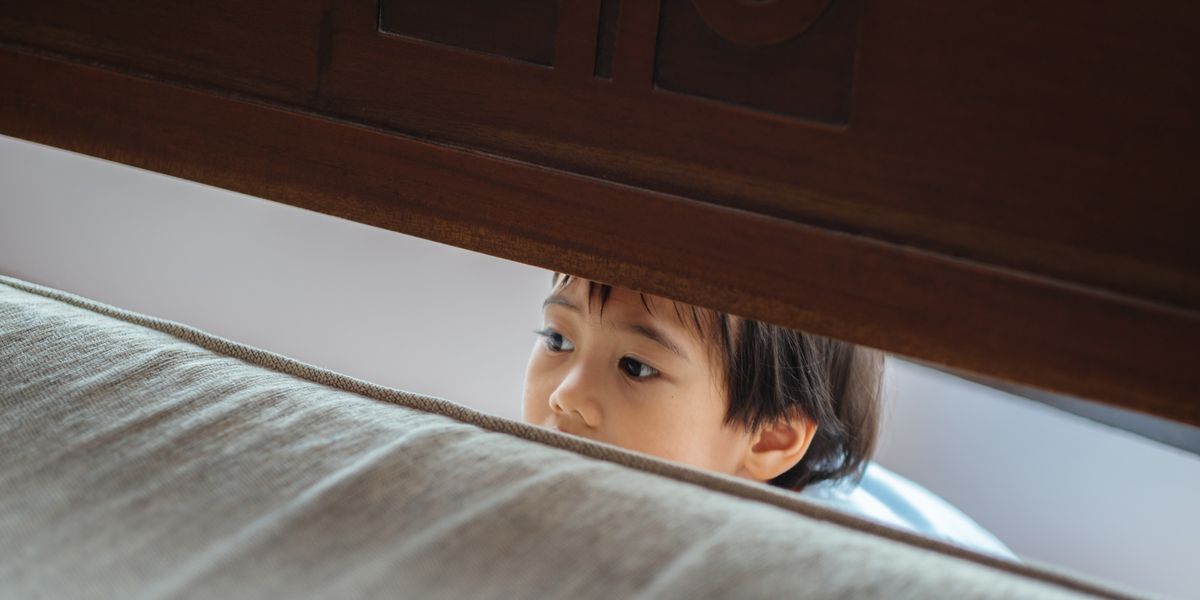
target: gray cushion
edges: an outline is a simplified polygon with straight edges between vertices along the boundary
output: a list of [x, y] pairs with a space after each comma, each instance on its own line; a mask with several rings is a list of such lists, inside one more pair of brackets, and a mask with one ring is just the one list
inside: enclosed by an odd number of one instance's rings
[[0, 541], [0, 580], [13, 597], [118, 597], [128, 595], [222, 598], [296, 595], [439, 597], [724, 597], [1059, 598], [1081, 593], [1116, 594], [1101, 586], [1041, 567], [1010, 564], [834, 513], [786, 492], [681, 467], [638, 454], [485, 415], [452, 403], [369, 384], [187, 328], [8, 278], [0, 278]]

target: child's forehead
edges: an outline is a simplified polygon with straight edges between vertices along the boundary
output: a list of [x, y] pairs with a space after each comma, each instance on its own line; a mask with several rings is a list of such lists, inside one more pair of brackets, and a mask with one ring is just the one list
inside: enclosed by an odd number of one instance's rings
[[657, 319], [661, 313], [660, 307], [672, 305], [673, 301], [661, 297], [616, 286], [607, 286], [579, 278], [572, 278], [564, 284], [560, 283], [551, 291], [551, 296], [565, 297], [588, 312], [607, 313], [611, 311], [636, 312], [644, 313]]

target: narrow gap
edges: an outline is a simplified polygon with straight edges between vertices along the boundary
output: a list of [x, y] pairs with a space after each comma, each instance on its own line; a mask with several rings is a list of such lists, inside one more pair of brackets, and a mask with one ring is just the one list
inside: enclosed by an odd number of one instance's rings
[[601, 5], [596, 47], [594, 75], [599, 78], [611, 80], [620, 0], [601, 0]]

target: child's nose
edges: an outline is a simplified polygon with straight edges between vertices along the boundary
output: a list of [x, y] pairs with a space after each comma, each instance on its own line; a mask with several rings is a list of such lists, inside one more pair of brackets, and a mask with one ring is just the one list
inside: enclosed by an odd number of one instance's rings
[[583, 422], [581, 424], [593, 428], [599, 426], [603, 416], [598, 396], [600, 386], [590, 368], [583, 364], [575, 364], [549, 397], [549, 403], [554, 415]]

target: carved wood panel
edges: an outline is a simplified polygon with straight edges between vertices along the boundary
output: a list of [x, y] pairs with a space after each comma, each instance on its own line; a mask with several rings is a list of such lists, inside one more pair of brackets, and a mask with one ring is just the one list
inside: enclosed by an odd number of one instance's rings
[[[1053, 3], [778, 0], [796, 15], [759, 25], [739, 7], [706, 0], [558, 0], [553, 20], [503, 14], [489, 31], [459, 4], [439, 7], [447, 23], [381, 22], [380, 3], [369, 0], [273, 1], [173, 9], [162, 2], [65, 0], [48, 8], [28, 0], [11, 0], [0, 18], [0, 131], [512, 258], [777, 322], [929, 360], [1200, 423], [1194, 350], [1200, 343], [1200, 180], [1193, 175], [1200, 160], [1200, 5], [1190, 0], [1154, 0], [1134, 8], [1119, 0], [1065, 0]], [[745, 69], [782, 82], [757, 86]]]
[[663, 0], [657, 12], [649, 1], [629, 12], [634, 18], [625, 22], [626, 33], [622, 35], [620, 1], [563, 2], [570, 14], [587, 14], [597, 31], [559, 31], [558, 0], [381, 0], [379, 6], [379, 31], [409, 38], [544, 66], [554, 66], [556, 40], [562, 40], [568, 53], [595, 40], [593, 75], [611, 80], [618, 37], [637, 52], [626, 52], [627, 74], [652, 71], [652, 87], [815, 121], [844, 125], [849, 117], [857, 21], [861, 0]]
[[854, 55], [860, 0], [831, 0], [756, 2], [729, 0], [662, 0], [655, 58], [655, 84], [658, 88], [841, 126], [849, 122], [853, 79]]
[[[1142, 11], [1115, 0], [1055, 5], [1035, 14], [995, 4], [835, 1], [825, 4], [807, 29], [780, 42], [742, 48], [713, 29], [689, 0], [561, 0], [553, 69], [363, 33], [375, 30], [376, 8], [368, 3], [334, 0], [334, 57], [322, 95], [324, 109], [381, 127], [610, 180], [1148, 299], [1200, 311], [1200, 237], [1188, 233], [1200, 184], [1182, 174], [1200, 160], [1200, 145], [1195, 144], [1200, 63], [1197, 5], [1178, 0], [1159, 0]], [[794, 44], [814, 49], [759, 62], [736, 54], [780, 51]], [[734, 49], [728, 62], [693, 57]], [[687, 31], [720, 38], [715, 47]]]

